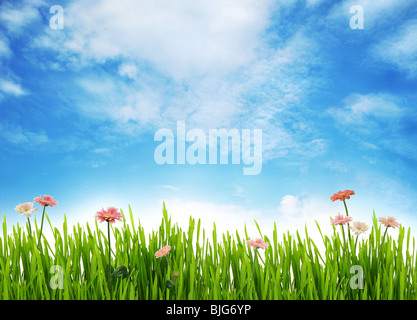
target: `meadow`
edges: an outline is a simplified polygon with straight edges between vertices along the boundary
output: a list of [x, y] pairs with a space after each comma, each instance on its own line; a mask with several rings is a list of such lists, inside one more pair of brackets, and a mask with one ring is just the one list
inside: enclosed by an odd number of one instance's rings
[[[101, 224], [96, 220], [94, 225], [76, 226], [68, 230], [66, 217], [60, 230], [52, 225], [44, 209], [45, 220], [40, 229], [35, 218], [33, 229], [29, 221], [23, 226], [16, 223], [9, 234], [5, 215], [3, 223], [3, 234], [0, 240], [0, 299], [11, 300], [100, 300], [104, 299], [121, 300], [230, 300], [316, 300], [342, 300], [417, 299], [417, 279], [415, 251], [415, 239], [410, 237], [410, 228], [399, 227], [398, 240], [390, 236], [389, 228], [378, 222], [374, 212], [369, 230], [356, 237], [344, 223], [333, 223], [333, 234], [323, 235], [317, 222], [315, 227], [319, 229], [325, 250], [320, 252], [308, 233], [307, 226], [303, 232], [278, 234], [276, 223], [272, 234], [264, 235], [255, 221], [259, 234], [259, 239], [251, 240], [245, 229], [244, 234], [234, 233], [217, 234], [215, 223], [210, 235], [201, 226], [201, 222], [190, 217], [187, 231], [172, 222], [164, 203], [162, 220], [158, 230], [146, 233], [139, 220], [134, 220], [131, 207], [126, 215], [121, 209], [119, 222]], [[42, 227], [50, 227], [55, 240], [49, 242], [42, 232]], [[104, 220], [110, 216], [103, 213]], [[109, 244], [110, 234], [113, 241]]]

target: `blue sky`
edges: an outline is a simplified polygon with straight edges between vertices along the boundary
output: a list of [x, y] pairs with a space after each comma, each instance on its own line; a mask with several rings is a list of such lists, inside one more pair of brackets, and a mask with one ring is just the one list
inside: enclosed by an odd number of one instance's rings
[[[374, 208], [378, 216], [393, 215], [402, 223], [417, 230], [416, 209], [417, 116], [417, 11], [414, 1], [333, 1], [315, 0], [165, 1], [49, 1], [27, 0], [23, 1], [1, 1], [0, 8], [0, 210], [12, 223], [23, 220], [13, 209], [16, 205], [44, 194], [52, 195], [60, 202], [58, 207], [49, 209], [52, 220], [61, 223], [64, 212], [71, 222], [93, 222], [95, 210], [112, 205], [126, 210], [130, 203], [136, 216], [153, 228], [159, 224], [163, 199], [174, 219], [185, 224], [189, 215], [201, 218], [209, 227], [214, 220], [225, 229], [240, 226], [256, 218], [267, 231], [275, 220], [282, 230], [301, 227], [316, 220], [328, 225], [329, 217], [343, 211], [341, 203], [331, 203], [330, 196], [339, 190], [352, 189], [357, 194], [348, 202], [353, 218], [370, 223]], [[242, 175], [243, 165], [157, 165], [153, 153], [159, 142], [154, 141], [154, 133], [163, 127], [175, 131], [177, 121], [186, 121], [186, 129], [263, 129], [263, 171], [257, 176]], [[49, 8], [60, 4], [64, 10], [64, 29], [51, 29]], [[351, 29], [351, 5], [361, 5], [364, 12], [364, 29]]]

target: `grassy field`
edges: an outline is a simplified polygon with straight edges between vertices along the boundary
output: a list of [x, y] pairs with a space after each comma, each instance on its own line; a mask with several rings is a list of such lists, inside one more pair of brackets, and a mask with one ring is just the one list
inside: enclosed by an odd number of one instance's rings
[[[398, 239], [393, 240], [388, 231], [384, 239], [385, 228], [380, 227], [374, 213], [372, 229], [355, 243], [356, 237], [347, 238], [345, 244], [340, 227], [333, 227], [333, 234], [325, 235], [320, 232], [325, 250], [320, 252], [308, 234], [307, 227], [302, 233], [278, 235], [276, 225], [271, 235], [263, 235], [259, 229], [260, 236], [269, 245], [265, 250], [255, 249], [247, 245], [248, 235], [235, 233], [217, 234], [215, 224], [210, 237], [200, 226], [200, 222], [190, 218], [188, 230], [183, 230], [172, 222], [164, 205], [162, 221], [158, 231], [152, 232], [148, 235], [140, 224], [134, 221], [132, 212], [123, 215], [123, 221], [111, 225], [112, 240], [110, 260], [113, 267], [124, 265], [127, 269], [128, 274], [114, 272], [110, 277], [107, 225], [95, 222], [95, 226], [74, 226], [73, 230], [68, 230], [65, 219], [61, 230], [53, 227], [46, 215], [45, 226], [52, 229], [55, 241], [49, 243], [43, 235], [39, 249], [37, 242], [40, 230], [35, 222], [32, 236], [28, 236], [29, 226], [13, 225], [13, 232], [8, 235], [5, 216], [3, 224], [3, 234], [0, 240], [0, 298], [16, 300], [23, 299], [90, 299], [191, 299], [195, 300], [210, 299], [286, 299], [340, 299], [344, 300], [381, 299], [417, 299], [417, 279], [415, 251], [415, 240], [410, 238], [410, 230], [400, 226]], [[156, 258], [155, 253], [161, 248], [168, 245], [173, 248], [165, 257]], [[363, 271], [363, 282], [357, 279], [359, 269]]]

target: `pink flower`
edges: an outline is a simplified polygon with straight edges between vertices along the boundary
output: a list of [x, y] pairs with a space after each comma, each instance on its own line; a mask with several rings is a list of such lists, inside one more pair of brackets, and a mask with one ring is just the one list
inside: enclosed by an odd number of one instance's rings
[[25, 215], [26, 217], [30, 217], [33, 212], [38, 210], [37, 208], [33, 208], [34, 203], [30, 202], [26, 202], [28, 203], [22, 203], [15, 207], [15, 210], [21, 214], [21, 215]]
[[333, 203], [334, 201], [339, 200], [344, 201], [346, 199], [350, 199], [350, 196], [355, 194], [353, 190], [347, 190], [343, 191], [340, 191], [332, 195], [330, 199], [331, 199]]
[[44, 195], [44, 197], [36, 197], [34, 198], [34, 202], [39, 204], [43, 206], [48, 206], [53, 207], [53, 206], [58, 204], [59, 203], [55, 200], [54, 200], [52, 196], [48, 195]]
[[256, 249], [260, 249], [258, 248], [264, 249], [268, 247], [270, 245], [264, 241], [260, 238], [258, 238], [254, 240], [249, 240], [247, 241], [247, 245], [249, 245]]
[[171, 246], [167, 245], [169, 246], [166, 246], [162, 248], [155, 253], [156, 258], [159, 258], [165, 256], [170, 252], [171, 248]]
[[352, 226], [349, 227], [349, 229], [353, 231], [356, 235], [360, 235], [360, 234], [364, 233], [370, 228], [366, 223], [362, 222], [355, 221]]
[[395, 218], [391, 217], [385, 218], [386, 217], [381, 217], [377, 219], [379, 220], [378, 221], [386, 227], [392, 227], [394, 229], [400, 226], [400, 223], [397, 222]]
[[121, 221], [122, 221], [122, 215], [118, 210], [117, 208], [113, 207], [108, 207], [106, 211], [103, 207], [101, 211], [97, 211], [95, 217], [100, 223], [106, 221], [111, 223], [115, 223], [116, 220]]
[[336, 215], [335, 219], [331, 220], [331, 223], [336, 226], [339, 225], [344, 225], [353, 220], [351, 217], [347, 216], [340, 215]]

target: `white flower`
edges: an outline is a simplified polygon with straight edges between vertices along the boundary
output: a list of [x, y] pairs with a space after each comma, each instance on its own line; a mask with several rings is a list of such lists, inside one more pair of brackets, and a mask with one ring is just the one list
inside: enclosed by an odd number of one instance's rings
[[364, 233], [370, 228], [366, 223], [354, 221], [356, 222], [351, 223], [353, 224], [348, 228], [354, 232], [357, 236], [363, 233]]
[[15, 210], [21, 214], [21, 215], [25, 215], [26, 217], [30, 217], [33, 212], [39, 209], [35, 208], [33, 208], [34, 203], [30, 202], [26, 202], [28, 203], [23, 203], [16, 206]]

